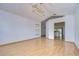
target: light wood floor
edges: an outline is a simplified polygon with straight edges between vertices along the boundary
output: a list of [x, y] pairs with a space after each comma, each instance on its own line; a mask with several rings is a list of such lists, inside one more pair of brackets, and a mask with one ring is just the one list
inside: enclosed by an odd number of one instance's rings
[[28, 56], [26, 55], [31, 56], [56, 56], [54, 55], [60, 56], [64, 56], [62, 55], [66, 56], [64, 55], [68, 56], [72, 55], [71, 56], [73, 55], [74, 56], [79, 56], [79, 51], [78, 50], [73, 43], [67, 42], [62, 41], [64, 40], [51, 40], [44, 38], [38, 38], [36, 39], [28, 40], [21, 42], [13, 44], [2, 46], [0, 46], [0, 55], [4, 56], [8, 55], [6, 56], [26, 56], [24, 55]]

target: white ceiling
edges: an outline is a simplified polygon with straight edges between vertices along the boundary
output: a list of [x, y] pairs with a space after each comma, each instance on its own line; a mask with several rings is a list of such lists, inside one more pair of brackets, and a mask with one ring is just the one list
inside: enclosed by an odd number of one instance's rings
[[39, 21], [45, 20], [47, 18], [55, 13], [58, 15], [62, 15], [73, 14], [75, 13], [75, 11], [77, 4], [73, 3], [51, 3], [53, 4], [50, 3], [46, 4], [44, 3], [40, 5], [43, 9], [44, 11], [45, 16], [41, 17], [33, 12], [32, 11], [32, 7], [33, 3], [25, 3], [27, 4], [21, 3], [16, 3], [18, 4], [12, 3], [7, 3], [5, 4], [1, 3], [0, 6], [0, 10], [2, 10], [10, 12], [18, 15], [32, 19]]

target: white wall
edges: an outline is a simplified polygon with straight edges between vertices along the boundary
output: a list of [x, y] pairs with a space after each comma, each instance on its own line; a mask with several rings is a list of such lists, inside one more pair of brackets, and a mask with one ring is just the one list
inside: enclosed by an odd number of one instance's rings
[[46, 36], [50, 39], [54, 39], [54, 23], [61, 22], [63, 22], [64, 20], [65, 24], [65, 41], [69, 41], [73, 42], [74, 40], [74, 19], [73, 15], [69, 15], [65, 16], [62, 18], [53, 19], [49, 20], [46, 24], [46, 32], [47, 32]]
[[46, 22], [46, 37], [49, 39], [54, 39], [54, 25], [52, 20], [50, 20]]
[[79, 48], [79, 4], [78, 7], [76, 11], [75, 18], [75, 43], [78, 48]]
[[[40, 23], [33, 20], [24, 18], [20, 16], [13, 14], [3, 11], [0, 11], [0, 45], [13, 42], [25, 40], [37, 37], [40, 37], [41, 34], [39, 30], [39, 35], [35, 35], [38, 33], [35, 31], [35, 24], [40, 24]], [[41, 30], [41, 29], [40, 28], [40, 30]]]
[[64, 18], [65, 22], [65, 40], [67, 41], [74, 42], [75, 37], [75, 33], [74, 20], [74, 16], [72, 15], [68, 15]]

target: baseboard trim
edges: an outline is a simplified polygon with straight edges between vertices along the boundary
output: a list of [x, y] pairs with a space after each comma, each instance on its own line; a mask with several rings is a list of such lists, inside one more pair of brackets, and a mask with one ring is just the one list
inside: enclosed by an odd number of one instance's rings
[[79, 51], [79, 48], [77, 44], [76, 43], [75, 41], [74, 44]]
[[68, 41], [64, 41], [69, 43], [73, 43], [75, 42]]
[[0, 47], [6, 46], [18, 43], [31, 40], [40, 38], [42, 37], [36, 37], [34, 38], [29, 39], [25, 40], [27, 39], [24, 40], [13, 42], [0, 45]]

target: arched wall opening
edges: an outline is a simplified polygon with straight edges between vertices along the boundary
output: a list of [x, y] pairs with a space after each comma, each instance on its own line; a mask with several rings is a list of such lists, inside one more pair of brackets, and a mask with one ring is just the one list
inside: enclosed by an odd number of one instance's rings
[[74, 32], [75, 32], [74, 29], [74, 19], [73, 15], [68, 15], [61, 18], [51, 19], [50, 20], [46, 22], [46, 38], [50, 39], [54, 39], [54, 24], [57, 23], [61, 22], [65, 22], [65, 38], [64, 36], [65, 41], [68, 41], [73, 42], [75, 37]]

